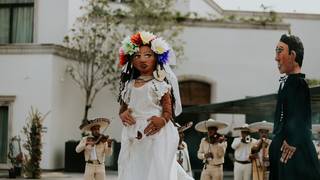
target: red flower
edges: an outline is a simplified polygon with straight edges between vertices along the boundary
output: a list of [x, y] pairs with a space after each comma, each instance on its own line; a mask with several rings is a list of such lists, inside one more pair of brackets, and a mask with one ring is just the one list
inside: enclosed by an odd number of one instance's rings
[[130, 40], [131, 40], [132, 43], [138, 46], [141, 46], [142, 44], [142, 40], [140, 36], [140, 33], [135, 33], [137, 34], [132, 35]]
[[125, 54], [124, 53], [123, 49], [121, 48], [120, 47], [119, 54], [119, 64], [122, 66], [126, 64], [126, 60], [127, 58]]

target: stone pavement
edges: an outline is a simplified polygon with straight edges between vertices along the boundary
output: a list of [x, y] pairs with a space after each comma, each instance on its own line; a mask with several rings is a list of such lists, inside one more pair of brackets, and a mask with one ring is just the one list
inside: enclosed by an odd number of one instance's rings
[[[42, 177], [41, 179], [48, 180], [56, 180], [54, 179], [61, 180], [83, 180], [83, 174], [81, 173], [76, 173], [58, 172], [43, 172]], [[117, 180], [117, 172], [115, 171], [107, 171], [106, 180]], [[9, 179], [7, 171], [0, 170], [0, 179]], [[16, 178], [16, 180], [27, 180], [19, 176], [19, 178]]]
[[[83, 180], [83, 174], [81, 173], [76, 173], [58, 172], [43, 172], [42, 177], [41, 179], [48, 180]], [[107, 171], [106, 174], [106, 180], [117, 180], [117, 171]], [[6, 170], [0, 170], [0, 179], [9, 179], [8, 176], [8, 171]], [[224, 176], [224, 180], [233, 180], [233, 173], [231, 172], [224, 172], [225, 178]], [[25, 179], [21, 177], [19, 178], [15, 178], [18, 180], [25, 180]]]

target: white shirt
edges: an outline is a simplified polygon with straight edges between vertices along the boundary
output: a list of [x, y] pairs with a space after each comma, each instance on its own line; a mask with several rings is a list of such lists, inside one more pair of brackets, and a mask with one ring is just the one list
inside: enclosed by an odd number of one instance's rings
[[251, 148], [253, 147], [257, 140], [253, 138], [251, 138], [251, 142], [249, 143], [245, 143], [241, 142], [242, 137], [238, 137], [236, 138], [235, 138], [231, 146], [235, 151], [235, 160], [240, 161], [250, 161], [249, 157], [251, 153]]
[[280, 89], [282, 90], [288, 77], [288, 75], [284, 75], [286, 76], [281, 77], [279, 81], [280, 81]]
[[96, 146], [93, 146], [92, 150], [91, 148], [90, 156], [90, 160], [97, 160]]

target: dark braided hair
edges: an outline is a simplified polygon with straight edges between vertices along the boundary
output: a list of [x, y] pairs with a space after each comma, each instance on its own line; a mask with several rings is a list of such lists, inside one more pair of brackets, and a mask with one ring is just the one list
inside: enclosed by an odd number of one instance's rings
[[[118, 101], [121, 105], [122, 104], [124, 103], [121, 97], [121, 92], [123, 91], [126, 84], [128, 82], [139, 77], [140, 76], [140, 72], [134, 67], [132, 62], [133, 60], [134, 55], [130, 55], [132, 56], [128, 56], [128, 61], [126, 65], [127, 66], [125, 70], [121, 72], [120, 79], [119, 92], [118, 97]], [[175, 117], [174, 108], [175, 103], [175, 99], [173, 91], [173, 88], [171, 88], [171, 93], [172, 99], [171, 97], [172, 105], [172, 114], [173, 118]], [[164, 69], [164, 67], [162, 63], [159, 63], [157, 54], [155, 53], [156, 62], [155, 71], [158, 64], [159, 66], [160, 64], [161, 69]], [[170, 84], [167, 78], [165, 78], [164, 81], [168, 84]], [[149, 44], [148, 46], [150, 46]]]

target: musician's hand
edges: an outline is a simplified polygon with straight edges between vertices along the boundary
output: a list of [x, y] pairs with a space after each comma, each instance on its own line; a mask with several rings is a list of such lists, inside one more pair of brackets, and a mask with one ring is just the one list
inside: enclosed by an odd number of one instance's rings
[[129, 126], [135, 124], [135, 121], [131, 114], [132, 112], [132, 111], [129, 107], [128, 109], [120, 114], [120, 119], [121, 119], [124, 126]]
[[108, 145], [108, 147], [111, 147], [113, 140], [109, 138], [107, 141]]
[[225, 141], [226, 140], [224, 136], [220, 136], [218, 139], [218, 142], [221, 143]]
[[249, 157], [250, 160], [253, 160], [259, 158], [254, 154], [250, 154]]
[[282, 145], [281, 148], [282, 154], [280, 160], [283, 163], [287, 163], [288, 160], [291, 159], [291, 158], [294, 154], [296, 150], [296, 147], [292, 146], [289, 145], [286, 141], [287, 140], [284, 140]]
[[87, 141], [86, 144], [87, 147], [89, 145], [92, 146], [94, 145], [94, 142], [92, 141]]
[[213, 154], [211, 153], [207, 153], [205, 154], [204, 155], [205, 159], [212, 158], [213, 158]]
[[152, 116], [149, 120], [148, 118], [149, 123], [145, 129], [144, 128], [144, 132], [147, 136], [152, 135], [160, 131], [161, 128], [165, 126], [166, 122], [166, 120], [162, 117]]

